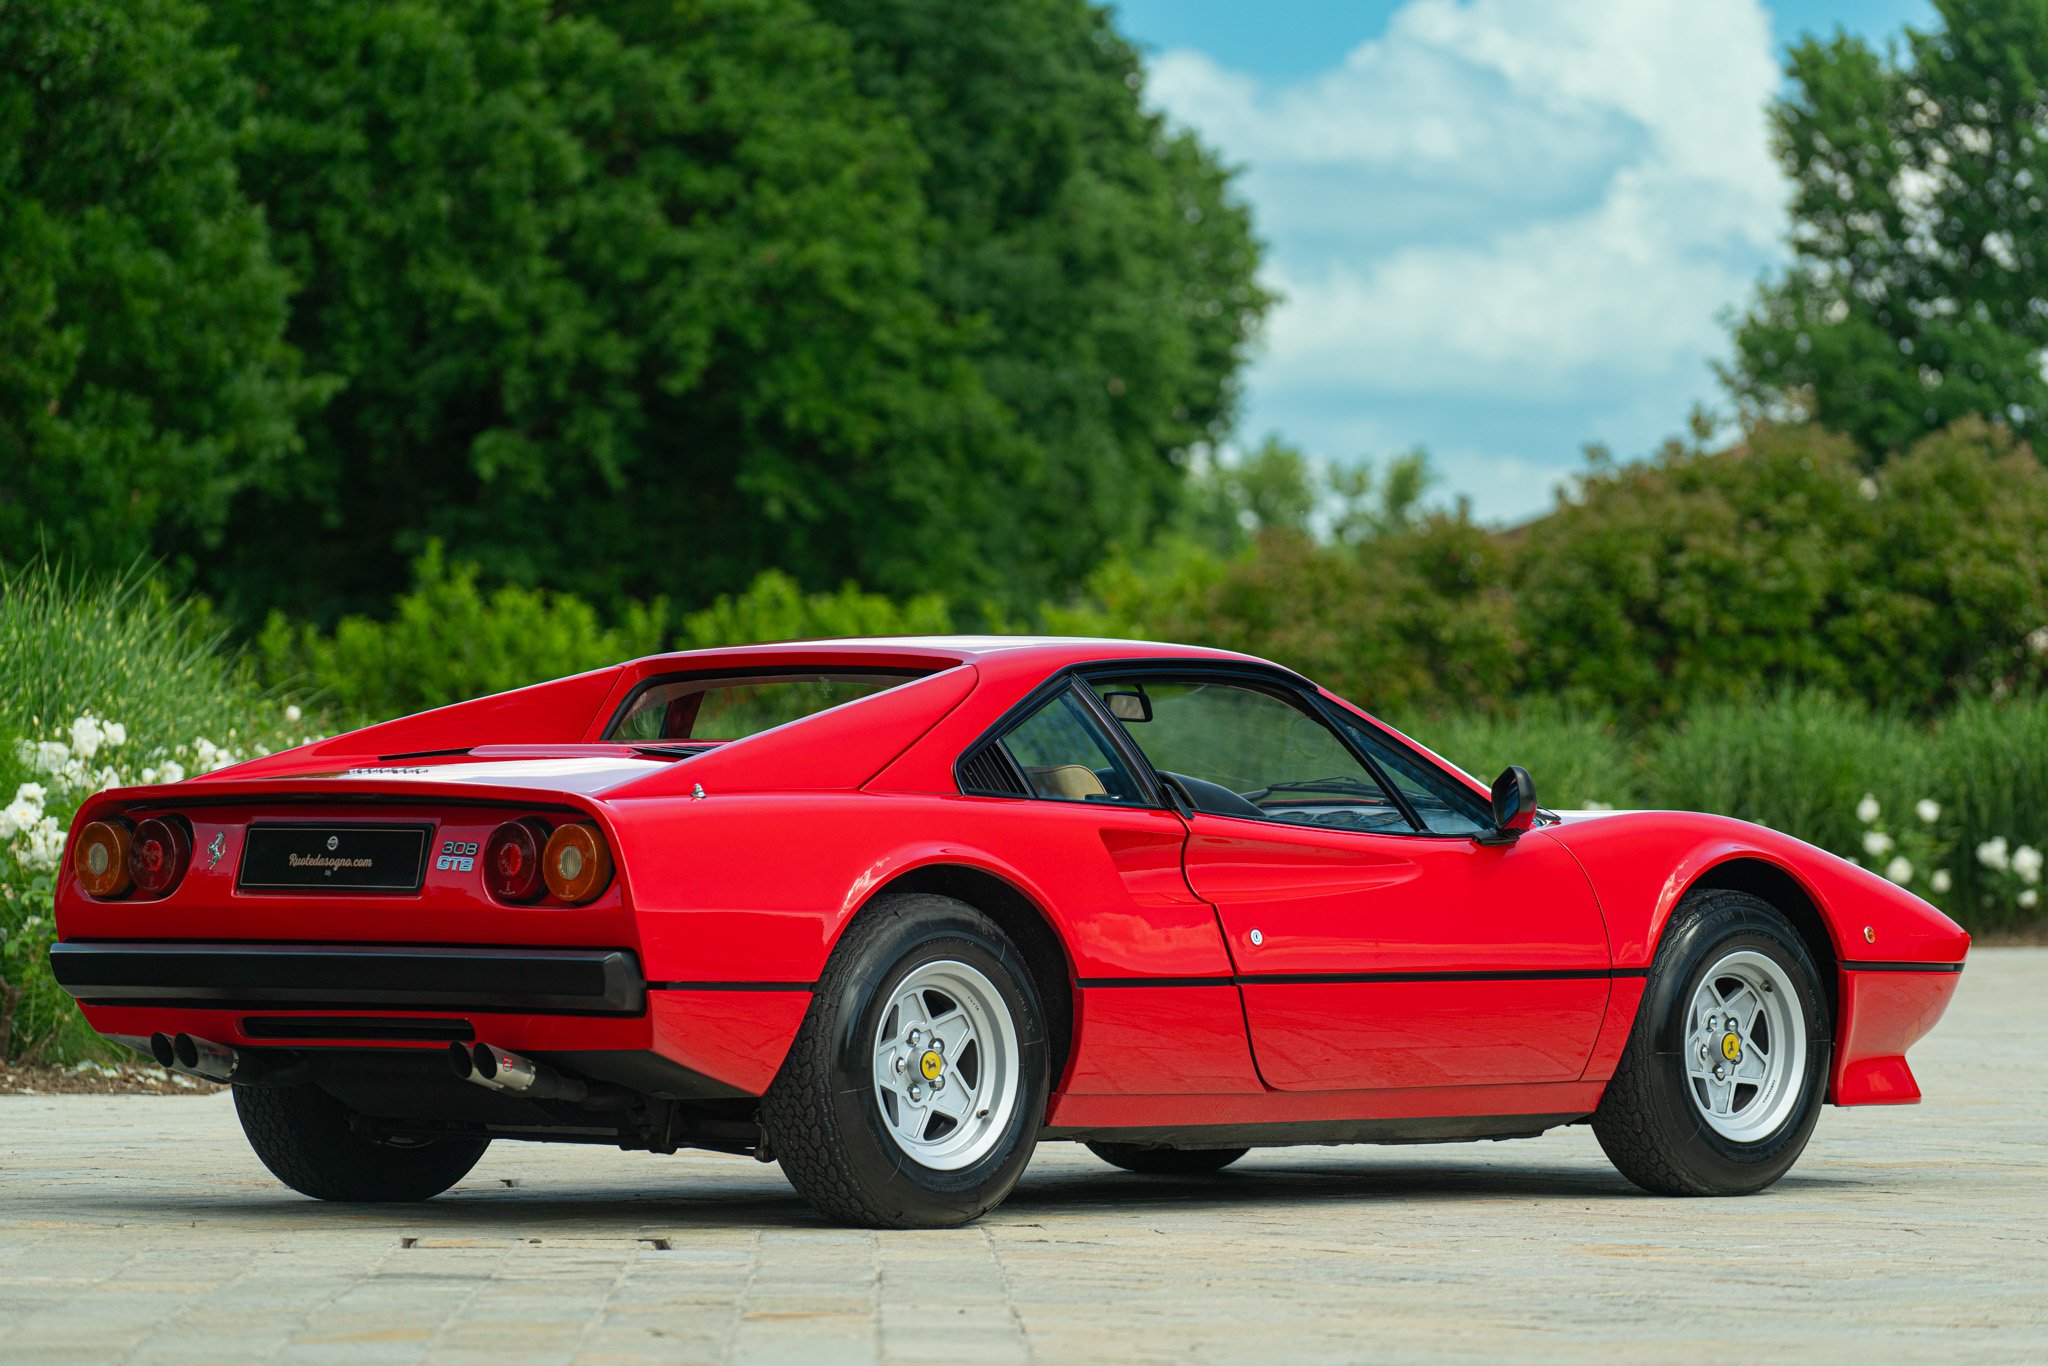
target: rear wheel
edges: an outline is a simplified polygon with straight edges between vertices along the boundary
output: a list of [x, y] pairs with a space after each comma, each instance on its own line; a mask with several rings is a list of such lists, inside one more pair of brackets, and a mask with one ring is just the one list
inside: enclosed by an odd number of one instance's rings
[[354, 1128], [348, 1108], [314, 1085], [263, 1087], [239, 1085], [232, 1087], [238, 1115], [250, 1145], [264, 1165], [289, 1188], [317, 1199], [344, 1202], [414, 1202], [429, 1199], [453, 1186], [472, 1169], [489, 1145], [489, 1140], [443, 1141], [402, 1144], [369, 1138]]
[[1248, 1148], [1181, 1149], [1112, 1142], [1089, 1142], [1086, 1146], [1098, 1157], [1112, 1165], [1131, 1172], [1150, 1175], [1188, 1176], [1211, 1174], [1222, 1170], [1247, 1154]]
[[1592, 1123], [1597, 1139], [1621, 1173], [1653, 1194], [1734, 1196], [1763, 1190], [1790, 1169], [1809, 1139], [1823, 1102], [1831, 1053], [1830, 1023], [1818, 973], [1800, 937], [1771, 905], [1745, 892], [1711, 890], [1688, 895], [1665, 932], [1626, 1050]]
[[933, 894], [898, 894], [879, 898], [862, 911], [833, 953], [784, 1066], [762, 1101], [761, 1120], [768, 1146], [797, 1190], [830, 1219], [870, 1227], [941, 1227], [968, 1223], [1007, 1196], [1030, 1159], [1047, 1106], [1049, 1051], [1040, 1002], [1021, 955], [996, 923], [966, 903]]

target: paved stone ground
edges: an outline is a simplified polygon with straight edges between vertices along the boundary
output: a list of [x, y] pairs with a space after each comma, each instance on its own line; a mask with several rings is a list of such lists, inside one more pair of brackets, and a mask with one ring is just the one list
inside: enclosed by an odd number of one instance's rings
[[12, 1360], [441, 1362], [612, 1361], [1181, 1361], [1667, 1357], [1683, 1352], [1741, 1361], [1853, 1355], [1876, 1360], [2048, 1360], [2048, 948], [1979, 951], [1948, 1019], [1914, 1057], [1929, 1102], [1917, 1109], [1828, 1111], [1801, 1165], [1774, 1190], [1749, 1200], [1681, 1201], [1642, 1197], [1613, 1173], [1583, 1128], [1507, 1145], [1276, 1150], [1205, 1181], [1155, 1181], [1110, 1170], [1074, 1145], [1046, 1145], [1010, 1203], [977, 1228], [876, 1234], [823, 1226], [771, 1169], [745, 1159], [499, 1144], [461, 1187], [428, 1206], [366, 1210], [316, 1205], [276, 1187], [245, 1149], [226, 1097], [21, 1097], [0, 1099], [0, 1358]]

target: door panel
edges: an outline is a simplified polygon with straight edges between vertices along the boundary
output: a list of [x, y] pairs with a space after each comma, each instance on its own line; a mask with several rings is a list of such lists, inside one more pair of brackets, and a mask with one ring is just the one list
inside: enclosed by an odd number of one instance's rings
[[1606, 935], [1589, 883], [1568, 852], [1538, 832], [1507, 846], [1483, 846], [1464, 839], [1340, 832], [1197, 813], [1185, 854], [1190, 887], [1217, 908], [1241, 982], [1255, 1056], [1267, 1084], [1287, 1091], [1571, 1081], [1581, 1074], [1599, 1031], [1609, 986]]

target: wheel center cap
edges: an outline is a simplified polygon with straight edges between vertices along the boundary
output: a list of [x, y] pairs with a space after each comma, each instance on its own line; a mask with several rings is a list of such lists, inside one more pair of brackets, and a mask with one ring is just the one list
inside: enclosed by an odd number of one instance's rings
[[937, 1080], [944, 1072], [944, 1062], [942, 1057], [937, 1051], [927, 1050], [922, 1055], [919, 1065], [922, 1074], [926, 1080]]
[[1740, 1060], [1742, 1053], [1742, 1042], [1739, 1035], [1733, 1032], [1728, 1032], [1721, 1041], [1721, 1051], [1726, 1061], [1735, 1062]]

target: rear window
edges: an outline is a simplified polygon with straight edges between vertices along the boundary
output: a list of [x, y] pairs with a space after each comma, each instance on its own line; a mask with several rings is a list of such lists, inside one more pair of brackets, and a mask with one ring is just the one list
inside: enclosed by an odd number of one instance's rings
[[770, 672], [744, 676], [677, 675], [654, 679], [640, 687], [605, 734], [605, 740], [624, 743], [737, 740], [924, 677], [922, 673], [852, 671]]

